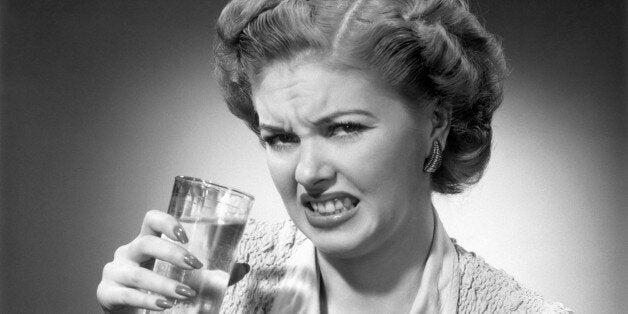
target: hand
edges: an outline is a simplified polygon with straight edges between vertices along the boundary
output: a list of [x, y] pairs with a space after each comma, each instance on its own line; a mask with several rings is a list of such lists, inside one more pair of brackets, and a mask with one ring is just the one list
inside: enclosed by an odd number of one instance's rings
[[[194, 297], [197, 293], [193, 289], [174, 280], [160, 275], [141, 266], [148, 264], [156, 258], [170, 263], [185, 270], [200, 269], [203, 265], [199, 260], [183, 247], [160, 237], [161, 233], [174, 241], [184, 243], [188, 241], [185, 231], [175, 218], [161, 211], [151, 210], [145, 215], [139, 235], [131, 242], [118, 248], [115, 252], [113, 261], [106, 264], [103, 269], [102, 279], [98, 286], [97, 293], [97, 299], [105, 311], [116, 311], [131, 308], [141, 308], [159, 311], [173, 306], [171, 299], [183, 300]], [[235, 264], [229, 284], [237, 282], [248, 272], [249, 268], [247, 264]], [[144, 291], [156, 292], [156, 294], [149, 294]]]

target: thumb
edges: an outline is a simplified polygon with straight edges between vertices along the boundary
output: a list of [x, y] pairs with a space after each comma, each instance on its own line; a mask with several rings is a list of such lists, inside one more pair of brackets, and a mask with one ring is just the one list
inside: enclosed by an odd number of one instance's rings
[[230, 286], [240, 281], [250, 270], [250, 266], [246, 263], [235, 263], [231, 273], [230, 278], [228, 285]]

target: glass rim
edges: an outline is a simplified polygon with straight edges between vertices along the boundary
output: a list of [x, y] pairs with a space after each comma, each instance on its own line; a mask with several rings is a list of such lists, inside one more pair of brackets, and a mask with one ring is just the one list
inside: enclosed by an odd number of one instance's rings
[[200, 183], [209, 187], [214, 187], [231, 192], [236, 192], [234, 193], [239, 194], [248, 198], [250, 198], [250, 201], [254, 201], [255, 197], [252, 195], [248, 193], [242, 191], [238, 189], [219, 184], [211, 181], [189, 176], [187, 176], [179, 175], [175, 177], [175, 181], [182, 180], [183, 180], [191, 182], [196, 182]]

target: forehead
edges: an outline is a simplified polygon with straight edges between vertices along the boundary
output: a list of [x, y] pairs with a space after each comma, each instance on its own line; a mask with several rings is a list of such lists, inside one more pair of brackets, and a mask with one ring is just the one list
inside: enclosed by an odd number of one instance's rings
[[263, 69], [257, 80], [252, 92], [254, 105], [260, 118], [260, 122], [280, 122], [289, 119], [297, 119], [305, 123], [308, 119], [333, 113], [332, 111], [359, 109], [377, 112], [385, 109], [387, 103], [393, 101], [398, 102], [402, 99], [399, 95], [383, 84], [374, 76], [363, 71], [344, 68], [340, 69], [333, 69], [328, 65], [321, 63], [296, 63], [282, 62], [272, 64]]
[[[302, 64], [298, 63], [278, 62], [265, 67], [261, 73], [253, 90], [253, 99], [263, 100], [270, 98], [276, 101], [289, 101], [295, 98], [304, 97], [320, 96], [333, 91], [332, 85], [326, 83], [331, 79], [333, 80], [344, 75], [316, 64]], [[256, 106], [262, 104], [255, 102]]]

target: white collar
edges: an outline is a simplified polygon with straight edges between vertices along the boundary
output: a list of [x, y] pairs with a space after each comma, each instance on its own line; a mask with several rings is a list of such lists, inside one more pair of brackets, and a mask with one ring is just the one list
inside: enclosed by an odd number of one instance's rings
[[[458, 278], [458, 259], [455, 249], [442, 224], [435, 210], [434, 215], [435, 228], [432, 242], [419, 289], [413, 303], [410, 314], [423, 313], [456, 313], [459, 287]], [[320, 288], [319, 284], [320, 280], [316, 265], [316, 254], [314, 244], [307, 238], [295, 251], [286, 264], [287, 270], [285, 275], [279, 284], [277, 294], [270, 313], [320, 314], [319, 294]]]

